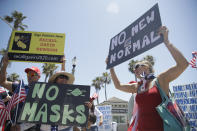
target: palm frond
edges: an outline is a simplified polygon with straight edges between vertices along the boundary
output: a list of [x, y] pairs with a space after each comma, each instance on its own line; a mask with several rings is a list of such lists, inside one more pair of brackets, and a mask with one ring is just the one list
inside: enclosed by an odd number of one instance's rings
[[9, 16], [5, 16], [4, 19], [5, 20], [9, 23], [12, 23], [13, 22], [13, 18]]

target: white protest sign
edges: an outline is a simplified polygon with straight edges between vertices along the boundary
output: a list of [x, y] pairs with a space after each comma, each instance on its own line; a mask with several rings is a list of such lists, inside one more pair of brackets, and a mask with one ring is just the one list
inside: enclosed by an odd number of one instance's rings
[[[102, 126], [99, 126], [99, 131], [111, 131], [112, 129], [111, 125], [112, 121], [112, 116], [111, 112], [112, 108], [111, 105], [106, 105], [104, 106], [97, 106], [98, 109], [102, 112], [103, 116], [103, 122]], [[99, 122], [99, 120], [96, 121]]]
[[183, 85], [173, 86], [174, 96], [175, 99], [177, 103], [181, 108], [185, 114], [185, 115], [189, 121], [191, 126], [195, 128], [197, 131], [197, 83], [191, 83], [193, 84], [189, 84]]

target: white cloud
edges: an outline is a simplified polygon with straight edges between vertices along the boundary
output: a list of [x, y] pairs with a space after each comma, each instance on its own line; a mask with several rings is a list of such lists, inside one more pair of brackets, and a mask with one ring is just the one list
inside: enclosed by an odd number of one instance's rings
[[106, 9], [107, 11], [108, 12], [114, 14], [118, 14], [119, 12], [119, 6], [116, 2], [113, 2], [109, 3], [109, 4]]

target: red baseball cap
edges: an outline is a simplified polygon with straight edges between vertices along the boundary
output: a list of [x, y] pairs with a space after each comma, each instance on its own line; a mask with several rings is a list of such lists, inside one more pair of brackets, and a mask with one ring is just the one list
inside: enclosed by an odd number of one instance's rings
[[40, 77], [40, 71], [38, 67], [31, 66], [33, 67], [29, 68], [26, 68], [25, 71], [27, 74], [29, 71], [33, 71], [36, 72]]

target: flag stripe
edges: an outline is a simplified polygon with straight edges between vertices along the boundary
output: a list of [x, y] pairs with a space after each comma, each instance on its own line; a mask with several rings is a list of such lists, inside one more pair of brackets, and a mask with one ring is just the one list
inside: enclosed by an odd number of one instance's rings
[[8, 111], [5, 106], [4, 101], [0, 99], [0, 131], [4, 131], [4, 129], [5, 123], [8, 117], [7, 118]]
[[6, 90], [2, 87], [0, 87], [0, 93], [6, 92]]
[[193, 68], [197, 68], [196, 62], [197, 52], [192, 52], [192, 55], [193, 57], [189, 63], [192, 67]]

